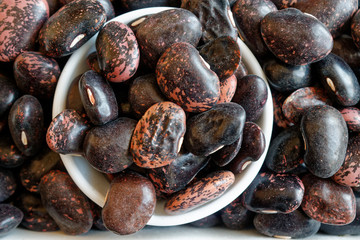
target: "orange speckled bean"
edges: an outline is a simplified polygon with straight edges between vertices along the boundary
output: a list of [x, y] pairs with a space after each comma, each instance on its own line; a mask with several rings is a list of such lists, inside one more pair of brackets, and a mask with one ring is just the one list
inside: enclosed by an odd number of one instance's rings
[[220, 170], [211, 173], [190, 185], [188, 187], [174, 195], [166, 202], [165, 207], [165, 212], [172, 215], [180, 214], [189, 211], [206, 203], [222, 195], [233, 183], [235, 179], [234, 174], [230, 171], [224, 170]]
[[134, 130], [130, 145], [130, 151], [133, 157], [133, 160], [136, 165], [146, 168], [155, 168], [164, 166], [170, 164], [176, 157], [182, 145], [182, 141], [186, 128], [186, 118], [184, 110], [179, 106], [171, 102], [166, 101], [164, 102], [156, 103], [147, 110], [143, 116], [138, 122]]

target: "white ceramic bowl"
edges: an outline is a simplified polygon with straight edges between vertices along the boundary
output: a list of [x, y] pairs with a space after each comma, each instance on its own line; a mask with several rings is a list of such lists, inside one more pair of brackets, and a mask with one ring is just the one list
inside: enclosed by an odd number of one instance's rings
[[[165, 201], [158, 201], [154, 214], [147, 225], [160, 226], [169, 226], [185, 224], [205, 217], [221, 209], [227, 205], [243, 192], [252, 181], [262, 166], [269, 144], [272, 132], [273, 118], [273, 105], [269, 85], [268, 87], [268, 97], [263, 114], [257, 123], [262, 129], [265, 135], [266, 141], [266, 145], [265, 152], [259, 160], [249, 165], [242, 174], [237, 174], [234, 184], [220, 197], [212, 201], [189, 212], [178, 215], [168, 215], [163, 211]], [[103, 206], [105, 202], [105, 197], [109, 188], [110, 184], [105, 175], [95, 170], [83, 157], [72, 155], [61, 155], [61, 158], [69, 174], [77, 185], [89, 198], [100, 206]], [[57, 115], [65, 108], [67, 95], [72, 81], [78, 76], [88, 70], [86, 59], [89, 54], [95, 51], [95, 45], [96, 35], [85, 44], [71, 55], [62, 72], [58, 82], [54, 98], [53, 109], [53, 118]], [[266, 79], [261, 67], [252, 53], [243, 42], [239, 40], [242, 60], [250, 73], [255, 74]], [[110, 21], [118, 21], [127, 24], [142, 16], [156, 13], [172, 8], [164, 7], [156, 7], [133, 11], [119, 16]]]

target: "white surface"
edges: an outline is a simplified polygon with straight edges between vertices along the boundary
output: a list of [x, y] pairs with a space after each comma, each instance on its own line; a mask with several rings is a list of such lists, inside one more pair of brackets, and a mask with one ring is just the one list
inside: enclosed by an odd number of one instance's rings
[[[259, 160], [249, 165], [245, 171], [236, 175], [236, 179], [234, 183], [221, 197], [191, 211], [186, 213], [174, 216], [168, 215], [163, 211], [165, 201], [158, 201], [154, 214], [147, 225], [160, 226], [170, 226], [183, 224], [194, 221], [209, 215], [219, 210], [227, 205], [244, 191], [254, 178], [262, 166], [269, 144], [271, 136], [273, 124], [273, 108], [269, 85], [268, 87], [268, 97], [263, 114], [257, 123], [262, 129], [265, 135], [266, 143], [266, 147], [265, 152]], [[105, 175], [98, 172], [88, 164], [87, 160], [82, 157], [70, 155], [61, 155], [64, 165], [75, 182], [79, 187], [89, 198], [100, 206], [104, 205], [106, 194], [109, 188], [109, 183]], [[67, 92], [73, 80], [88, 69], [86, 62], [86, 57], [91, 53], [95, 51], [95, 45], [96, 35], [82, 47], [72, 54], [63, 70], [58, 82], [54, 98], [53, 111], [53, 118], [65, 108]], [[261, 67], [254, 56], [244, 43], [239, 40], [242, 59], [248, 69], [249, 73], [256, 74], [265, 79], [266, 79]], [[141, 9], [121, 15], [110, 21], [119, 21], [126, 24], [142, 16], [170, 9], [165, 7], [159, 7], [155, 8]]]
[[[265, 239], [269, 240], [274, 239], [260, 234], [253, 230], [242, 230], [240, 231], [227, 229], [223, 227], [203, 228], [198, 228], [185, 225], [186, 226], [160, 227], [156, 227], [148, 226], [136, 233], [131, 235], [123, 236], [116, 235], [110, 232], [105, 232], [93, 230], [88, 233], [82, 235], [74, 236], [65, 235], [63, 232], [42, 233], [29, 231], [28, 230], [18, 229], [1, 238], [1, 240], [20, 240], [24, 239], [29, 240], [40, 240], [45, 239], [58, 240], [62, 239], [71, 240], [80, 240], [109, 239], [134, 240], [136, 239], [147, 240], [182, 240], [186, 239], [197, 240], [208, 240], [217, 239], [222, 240]], [[311, 237], [304, 239], [311, 240], [331, 240], [335, 239], [346, 240], [359, 239], [359, 236], [332, 236], [319, 233]]]

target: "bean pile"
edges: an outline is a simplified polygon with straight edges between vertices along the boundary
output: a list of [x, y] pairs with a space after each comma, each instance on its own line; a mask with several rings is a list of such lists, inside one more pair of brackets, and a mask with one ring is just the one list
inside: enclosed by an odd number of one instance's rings
[[[360, 234], [360, 137], [360, 84], [360, 12], [357, 0], [300, 0], [296, 1], [264, 0], [181, 0], [153, 1], [101, 0], [2, 0], [0, 7], [0, 237], [19, 226], [35, 231], [54, 231], [59, 229], [70, 235], [84, 234], [91, 229], [106, 230], [123, 235], [135, 233], [145, 226], [153, 214], [158, 199], [166, 199], [165, 212], [174, 215], [190, 211], [222, 195], [234, 181], [235, 176], [263, 154], [265, 147], [264, 133], [256, 123], [262, 113], [269, 93], [265, 81], [258, 76], [249, 74], [242, 61], [237, 36], [242, 39], [257, 57], [267, 75], [272, 92], [274, 107], [274, 132], [263, 168], [245, 192], [221, 211], [190, 224], [201, 228], [221, 224], [230, 229], [254, 228], [260, 233], [271, 237], [300, 238], [312, 236], [319, 231], [333, 235]], [[80, 154], [96, 169], [106, 175], [111, 183], [104, 207], [100, 208], [84, 195], [73, 181], [62, 164], [59, 154]], [[51, 114], [52, 101], [59, 76], [69, 56], [97, 32], [96, 51], [87, 57], [89, 70], [76, 78], [68, 94], [66, 109], [52, 119]], [[141, 18], [127, 25], [118, 21], [104, 23], [121, 13], [152, 6], [173, 6], [177, 8]]]

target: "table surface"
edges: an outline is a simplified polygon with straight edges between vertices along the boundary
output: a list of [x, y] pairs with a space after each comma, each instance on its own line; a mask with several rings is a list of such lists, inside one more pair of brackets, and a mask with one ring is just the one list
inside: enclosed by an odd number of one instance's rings
[[[244, 230], [240, 231], [236, 230], [230, 230], [223, 227], [203, 228], [199, 228], [187, 225], [171, 227], [157, 227], [147, 226], [140, 231], [134, 234], [125, 236], [121, 236], [121, 240], [143, 239], [141, 240], [156, 239], [156, 240], [181, 239], [202, 240], [217, 239], [235, 240], [247, 239], [273, 239], [262, 235], [253, 230]], [[93, 230], [85, 234], [77, 236], [73, 236], [65, 235], [62, 231], [42, 233], [30, 231], [18, 228], [7, 235], [1, 238], [1, 240], [9, 240], [34, 239], [38, 240], [47, 239], [55, 240], [59, 239], [80, 240], [85, 239], [89, 240], [96, 239], [119, 239], [119, 236], [110, 232], [106, 232]], [[322, 234], [316, 234], [316, 235], [306, 239], [317, 240], [339, 239], [340, 236], [333, 236]], [[341, 239], [359, 239], [359, 236], [342, 236]]]

